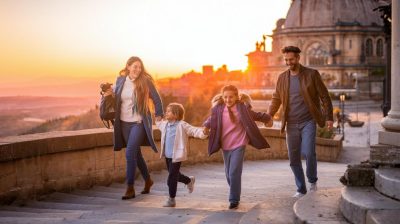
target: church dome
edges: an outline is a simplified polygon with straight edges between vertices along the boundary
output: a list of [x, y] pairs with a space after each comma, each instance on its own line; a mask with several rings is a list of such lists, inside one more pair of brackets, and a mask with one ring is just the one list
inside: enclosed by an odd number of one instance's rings
[[326, 27], [331, 27], [340, 25], [381, 26], [383, 25], [379, 11], [372, 11], [376, 8], [381, 5], [378, 0], [293, 0], [289, 10], [283, 27], [284, 29], [297, 28]]

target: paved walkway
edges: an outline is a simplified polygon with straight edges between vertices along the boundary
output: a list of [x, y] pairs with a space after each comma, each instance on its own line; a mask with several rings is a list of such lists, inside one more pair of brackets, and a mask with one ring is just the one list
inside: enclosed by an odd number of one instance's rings
[[[155, 185], [149, 195], [139, 195], [134, 199], [123, 201], [119, 199], [125, 190], [125, 184], [113, 184], [108, 187], [97, 186], [89, 190], [76, 190], [68, 194], [64, 193], [56, 193], [46, 196], [40, 201], [29, 201], [21, 207], [16, 203], [10, 206], [0, 207], [0, 223], [121, 223], [186, 223], [190, 224], [201, 223], [240, 223], [244, 224], [253, 223], [293, 223], [293, 205], [295, 201], [291, 196], [296, 191], [293, 177], [288, 161], [246, 161], [244, 165], [241, 203], [238, 209], [233, 211], [228, 209], [228, 187], [225, 177], [223, 164], [213, 163], [197, 164], [196, 166], [182, 167], [183, 174], [196, 176], [195, 191], [190, 195], [182, 183], [178, 185], [177, 208], [163, 208], [162, 205], [167, 198], [168, 190], [166, 185], [167, 171], [152, 172], [152, 176], [155, 181]], [[352, 128], [347, 125], [345, 127], [345, 134], [344, 149], [337, 163], [318, 162], [319, 189], [341, 188], [339, 178], [344, 172], [348, 163], [358, 163], [369, 158], [369, 146], [377, 143], [377, 132], [381, 129], [380, 122], [382, 115], [379, 109], [379, 103], [363, 102], [358, 107], [358, 117], [366, 124], [361, 128]], [[357, 104], [351, 103], [346, 110], [354, 121], [356, 116]], [[136, 184], [137, 191], [141, 190], [143, 183], [140, 179]]]
[[337, 162], [342, 163], [352, 164], [356, 164], [369, 159], [370, 146], [378, 143], [378, 131], [383, 129], [380, 123], [382, 118], [382, 113], [379, 107], [380, 105], [379, 103], [369, 102], [362, 102], [358, 104], [358, 110], [356, 105], [353, 101], [352, 104], [347, 106], [345, 113], [349, 115], [352, 120], [357, 120], [357, 109], [358, 111], [358, 120], [363, 121], [365, 126], [361, 127], [350, 127], [346, 122], [344, 132], [345, 130], [345, 136], [343, 144], [343, 151], [339, 157]]
[[[195, 191], [189, 195], [183, 184], [178, 185], [177, 208], [163, 208], [162, 205], [168, 194], [166, 183], [167, 171], [153, 172], [152, 176], [155, 181], [155, 185], [149, 195], [140, 195], [133, 199], [126, 201], [119, 200], [125, 189], [125, 184], [113, 184], [108, 187], [101, 187], [97, 186], [89, 190], [76, 190], [68, 194], [64, 193], [54, 193], [45, 197], [40, 201], [29, 201], [22, 208], [16, 205], [0, 208], [0, 223], [194, 223], [293, 223], [293, 205], [295, 201], [290, 197], [295, 191], [294, 180], [287, 161], [246, 161], [244, 167], [241, 204], [238, 209], [233, 211], [228, 209], [228, 186], [225, 179], [223, 164], [216, 163], [204, 164], [182, 168], [183, 173], [196, 176]], [[346, 164], [325, 163], [320, 162], [318, 167], [319, 173], [319, 185], [320, 189], [332, 188], [341, 186], [338, 180], [346, 168]], [[137, 191], [141, 189], [144, 183], [139, 180], [136, 184]]]

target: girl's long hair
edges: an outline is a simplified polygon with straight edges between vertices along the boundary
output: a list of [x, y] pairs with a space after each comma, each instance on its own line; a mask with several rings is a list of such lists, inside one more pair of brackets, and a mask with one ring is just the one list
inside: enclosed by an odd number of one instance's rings
[[154, 81], [150, 74], [147, 73], [145, 69], [142, 61], [139, 57], [133, 56], [127, 60], [125, 68], [118, 73], [122, 76], [126, 76], [129, 74], [129, 70], [126, 68], [129, 66], [133, 63], [137, 61], [139, 61], [141, 65], [141, 72], [138, 77], [134, 80], [136, 99], [137, 109], [140, 114], [147, 114], [150, 108], [149, 99], [149, 91], [148, 82], [151, 82], [154, 86]]

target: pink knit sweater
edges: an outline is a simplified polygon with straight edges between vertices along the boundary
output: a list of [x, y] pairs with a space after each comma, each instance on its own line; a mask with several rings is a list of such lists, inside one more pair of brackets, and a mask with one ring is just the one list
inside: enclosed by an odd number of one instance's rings
[[247, 145], [249, 141], [248, 137], [247, 137], [245, 129], [242, 124], [240, 120], [239, 114], [237, 110], [236, 105], [234, 105], [231, 109], [233, 113], [235, 116], [235, 123], [230, 120], [228, 108], [225, 106], [222, 117], [222, 137], [221, 141], [223, 150], [232, 150], [237, 148], [240, 146]]

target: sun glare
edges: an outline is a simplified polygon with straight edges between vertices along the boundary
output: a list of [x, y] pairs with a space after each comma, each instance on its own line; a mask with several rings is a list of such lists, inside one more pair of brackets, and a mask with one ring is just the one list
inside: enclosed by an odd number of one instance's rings
[[32, 1], [26, 0], [8, 1], [0, 1], [0, 26], [4, 35], [0, 35], [0, 48], [3, 52], [0, 56], [0, 77], [6, 77], [13, 80], [55, 76], [75, 78], [84, 77], [114, 77], [123, 66], [128, 57], [136, 55], [142, 58], [147, 69], [158, 77], [177, 76], [192, 70], [201, 71], [202, 65], [212, 65], [217, 68], [225, 64], [231, 70], [245, 70], [247, 66], [247, 53], [254, 50], [255, 42], [260, 40], [263, 34], [271, 33], [277, 19], [285, 16], [291, 0], [280, 1], [264, 0], [235, 1], [222, 0], [186, 1], [176, 0], [164, 1], [160, 0], [134, 1], [122, 0], [117, 4], [113, 1], [54, 1], [50, 0]]

